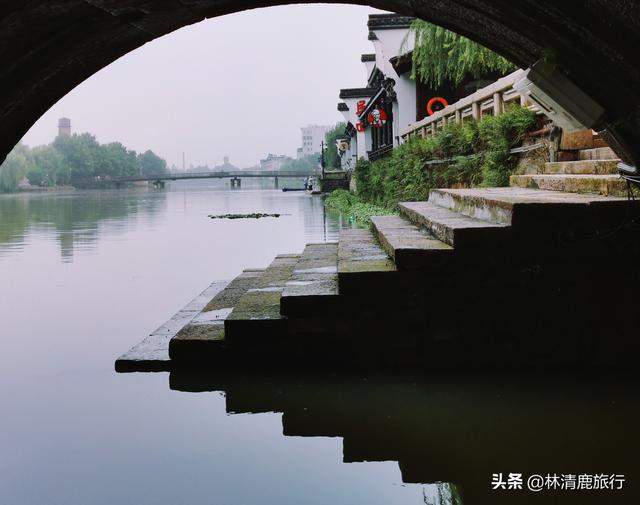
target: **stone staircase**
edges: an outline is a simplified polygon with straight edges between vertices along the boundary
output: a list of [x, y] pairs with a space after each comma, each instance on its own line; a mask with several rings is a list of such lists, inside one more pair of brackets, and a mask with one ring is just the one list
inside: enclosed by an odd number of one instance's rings
[[602, 195], [623, 196], [627, 195], [627, 186], [617, 173], [617, 165], [619, 160], [614, 152], [608, 147], [585, 149], [577, 152], [577, 160], [560, 162], [546, 162], [542, 173], [531, 173], [511, 176], [510, 184], [517, 187], [569, 192], [598, 194]]
[[[624, 198], [513, 187], [484, 189], [441, 189], [432, 191], [428, 202], [402, 202], [399, 216], [373, 217], [371, 229], [344, 229], [337, 244], [309, 244], [300, 255], [278, 255], [267, 269], [244, 272], [211, 300], [205, 309], [171, 339], [168, 353], [175, 366], [192, 366], [195, 362], [211, 367], [248, 363], [306, 367], [311, 365], [452, 367], [516, 366], [615, 365], [635, 355], [640, 318], [634, 304], [638, 297], [638, 279], [617, 274], [614, 266], [621, 255], [638, 248], [638, 232], [621, 226], [633, 208]], [[612, 162], [599, 159], [604, 153], [586, 152], [581, 163], [607, 167]], [[571, 171], [560, 176], [577, 177]]]

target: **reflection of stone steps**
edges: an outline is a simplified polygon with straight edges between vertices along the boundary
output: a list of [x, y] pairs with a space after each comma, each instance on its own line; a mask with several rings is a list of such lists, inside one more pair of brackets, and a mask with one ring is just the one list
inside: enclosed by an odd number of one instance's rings
[[[236, 371], [214, 370], [208, 373], [171, 372], [170, 388], [181, 391], [222, 391], [226, 399], [226, 412], [230, 414], [282, 413], [282, 435], [286, 437], [340, 437], [342, 441], [342, 462], [347, 463], [397, 461], [403, 483], [453, 482], [461, 489], [465, 503], [488, 505], [531, 504], [530, 493], [497, 494], [488, 486], [494, 468], [512, 467], [526, 474], [541, 472], [540, 468], [549, 463], [549, 454], [554, 454], [554, 465], [560, 468], [576, 468], [575, 473], [602, 473], [601, 467], [614, 467], [620, 474], [635, 468], [640, 442], [635, 429], [640, 408], [637, 379], [568, 374], [534, 373], [525, 375], [509, 374], [446, 374], [409, 376], [390, 374], [361, 375], [346, 371], [335, 373], [300, 371], [292, 373], [241, 369]], [[562, 502], [581, 505], [602, 503], [602, 493], [563, 494]], [[630, 485], [622, 495], [622, 503], [638, 503], [639, 489]], [[554, 415], [549, 415], [550, 404]]]
[[[170, 354], [177, 366], [197, 361], [217, 366], [246, 362], [284, 366], [400, 366], [443, 367], [571, 365], [588, 363], [617, 364], [631, 358], [638, 349], [636, 332], [640, 319], [634, 304], [640, 283], [631, 275], [611, 275], [611, 265], [624, 255], [630, 264], [639, 247], [637, 230], [624, 225], [630, 213], [639, 209], [623, 199], [597, 195], [513, 188], [432, 190], [429, 202], [400, 203], [401, 216], [373, 217], [371, 230], [344, 230], [337, 244], [309, 244], [301, 254], [278, 256], [265, 271], [244, 273], [215, 298], [171, 341]], [[531, 318], [530, 307], [539, 308]]]

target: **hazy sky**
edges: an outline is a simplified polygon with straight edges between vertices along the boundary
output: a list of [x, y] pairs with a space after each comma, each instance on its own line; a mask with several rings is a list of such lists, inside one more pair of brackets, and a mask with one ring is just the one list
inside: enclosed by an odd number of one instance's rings
[[182, 165], [182, 151], [186, 152], [187, 165], [219, 164], [225, 155], [230, 156], [231, 162], [241, 167], [253, 165], [269, 152], [294, 156], [301, 143], [300, 127], [309, 123], [332, 124], [343, 119], [337, 109], [339, 88], [364, 86], [366, 81], [364, 65], [360, 61], [360, 54], [374, 51], [367, 37], [367, 16], [376, 10], [365, 7], [338, 5], [296, 5], [254, 10], [212, 19], [177, 31], [135, 50], [88, 79], [56, 104], [34, 125], [23, 140], [31, 146], [51, 142], [57, 133], [57, 119], [63, 115], [71, 118], [74, 132], [92, 132], [100, 142], [118, 141], [137, 151], [152, 149], [171, 164]]

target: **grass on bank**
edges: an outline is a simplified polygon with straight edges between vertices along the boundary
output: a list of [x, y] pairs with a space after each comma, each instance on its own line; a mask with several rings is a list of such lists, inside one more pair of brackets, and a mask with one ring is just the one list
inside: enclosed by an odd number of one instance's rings
[[351, 221], [363, 226], [369, 224], [372, 216], [387, 215], [397, 214], [393, 208], [376, 205], [364, 202], [356, 195], [344, 189], [336, 189], [325, 198], [325, 205], [326, 207], [340, 212]]

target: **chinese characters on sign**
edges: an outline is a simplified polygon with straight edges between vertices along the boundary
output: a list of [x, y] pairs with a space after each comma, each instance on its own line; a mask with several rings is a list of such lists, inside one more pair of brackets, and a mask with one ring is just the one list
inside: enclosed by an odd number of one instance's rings
[[521, 490], [525, 489], [530, 491], [537, 492], [545, 490], [571, 491], [594, 490], [612, 490], [610, 491], [622, 490], [625, 483], [625, 476], [622, 474], [548, 474], [544, 475], [536, 474], [532, 474], [526, 478], [520, 473], [493, 473], [491, 483], [492, 490]]

